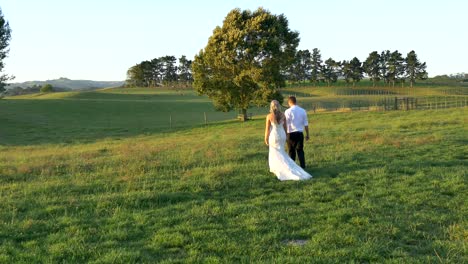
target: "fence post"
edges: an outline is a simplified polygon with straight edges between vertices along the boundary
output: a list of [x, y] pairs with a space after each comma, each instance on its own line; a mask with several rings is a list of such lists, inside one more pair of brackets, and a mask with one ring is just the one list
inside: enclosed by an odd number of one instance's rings
[[204, 120], [206, 126], [207, 124], [207, 116], [205, 111], [204, 113]]
[[170, 128], [172, 128], [172, 116], [171, 114], [169, 119], [170, 123]]

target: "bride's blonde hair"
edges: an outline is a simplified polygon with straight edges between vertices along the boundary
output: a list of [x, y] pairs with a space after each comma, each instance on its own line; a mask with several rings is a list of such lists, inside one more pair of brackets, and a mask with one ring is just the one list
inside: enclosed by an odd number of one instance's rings
[[271, 112], [274, 116], [274, 120], [275, 120], [278, 125], [283, 118], [284, 118], [284, 114], [280, 111], [281, 107], [278, 101], [276, 100], [272, 100], [270, 104], [270, 114]]

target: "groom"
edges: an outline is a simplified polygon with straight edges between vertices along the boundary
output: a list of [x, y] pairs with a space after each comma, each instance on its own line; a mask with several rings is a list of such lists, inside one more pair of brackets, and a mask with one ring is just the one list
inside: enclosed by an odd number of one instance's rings
[[285, 111], [286, 120], [287, 126], [287, 143], [290, 156], [292, 160], [296, 161], [296, 152], [299, 159], [300, 165], [303, 168], [305, 168], [305, 160], [303, 146], [304, 148], [304, 136], [303, 134], [304, 128], [306, 133], [306, 140], [309, 140], [309, 134], [307, 114], [304, 109], [296, 105], [296, 97], [290, 96], [288, 99], [288, 105], [291, 107]]

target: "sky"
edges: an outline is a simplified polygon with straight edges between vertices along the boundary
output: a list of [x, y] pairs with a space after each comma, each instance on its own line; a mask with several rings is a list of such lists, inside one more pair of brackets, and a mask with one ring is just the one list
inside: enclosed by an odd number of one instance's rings
[[252, 0], [200, 0], [196, 1], [186, 0], [40, 0], [0, 0], [0, 7], [12, 30], [9, 56], [5, 61], [5, 73], [16, 76], [14, 82], [61, 78], [112, 81], [125, 80], [128, 68], [142, 61], [166, 55], [185, 56], [191, 58], [206, 46], [208, 39], [216, 26], [221, 26], [224, 18], [230, 10], [237, 8], [253, 10], [262, 7], [275, 14], [283, 14], [288, 18], [290, 29], [300, 32], [299, 49], [320, 49], [324, 60], [330, 57], [336, 60], [349, 60], [356, 56], [363, 61], [371, 51], [397, 50], [406, 55], [410, 50], [415, 50], [420, 60], [426, 62], [429, 76], [462, 72], [468, 72], [468, 24], [467, 20], [468, 0], [321, 0], [272, 0], [268, 1]]

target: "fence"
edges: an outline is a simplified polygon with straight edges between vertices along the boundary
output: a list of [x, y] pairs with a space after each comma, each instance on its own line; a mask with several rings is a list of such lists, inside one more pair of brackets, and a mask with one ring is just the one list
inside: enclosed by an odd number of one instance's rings
[[[468, 87], [464, 87], [412, 88], [407, 87], [391, 88], [386, 87], [368, 88], [366, 89], [361, 87], [355, 88], [333, 87], [328, 88], [322, 87], [318, 88], [314, 88], [300, 89], [288, 94], [288, 90], [282, 91], [286, 97], [293, 95], [297, 97], [300, 105], [309, 110], [316, 111], [360, 111], [364, 110], [369, 111], [374, 110], [378, 111], [397, 110], [412, 110], [441, 109], [457, 107], [464, 107], [468, 106]], [[322, 94], [318, 97], [316, 94]]]
[[[468, 107], [468, 96], [447, 96], [443, 97], [437, 96], [418, 97], [400, 96], [383, 96], [363, 97], [324, 99], [319, 98], [311, 100], [311, 98], [302, 97], [298, 96], [298, 103], [308, 111], [319, 112], [340, 112], [363, 111], [390, 111], [401, 110], [405, 111], [412, 110], [432, 110], [462, 107]], [[179, 114], [175, 113], [168, 115], [165, 124], [160, 127], [171, 128], [169, 129], [188, 127], [209, 125], [211, 123], [215, 123], [226, 120], [230, 120], [238, 118], [238, 112], [232, 112], [227, 113], [219, 112], [203, 112], [201, 113], [193, 113], [188, 116], [182, 113]], [[268, 112], [268, 108], [257, 108], [250, 109], [248, 114], [251, 119], [253, 114], [253, 116], [265, 116]]]
[[[419, 110], [432, 110], [462, 107], [468, 107], [468, 88], [456, 89], [438, 90], [436, 95], [430, 95], [429, 91], [435, 94], [434, 90], [428, 90], [428, 94], [420, 91], [416, 94], [407, 88], [401, 88], [390, 91], [382, 89], [346, 89], [341, 87], [333, 90], [336, 93], [328, 96], [317, 96], [305, 91], [297, 91], [288, 94], [288, 91], [282, 91], [284, 97], [292, 95], [297, 96], [299, 105], [308, 111], [317, 112], [340, 112], [363, 111], [393, 111], [398, 110], [402, 111]], [[180, 113], [174, 112], [163, 117], [158, 122], [161, 129], [168, 129], [210, 125], [208, 124], [228, 120], [232, 120], [238, 118], [238, 112], [234, 111], [226, 113], [213, 111], [203, 112]], [[260, 116], [264, 117], [268, 112], [268, 107], [253, 107], [248, 110], [249, 117], [256, 116]]]

